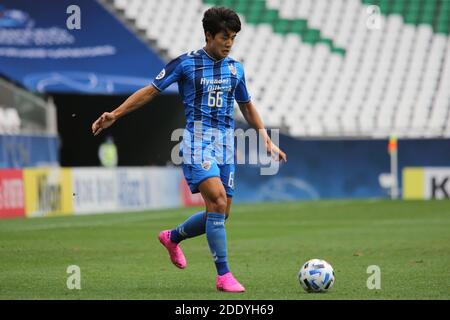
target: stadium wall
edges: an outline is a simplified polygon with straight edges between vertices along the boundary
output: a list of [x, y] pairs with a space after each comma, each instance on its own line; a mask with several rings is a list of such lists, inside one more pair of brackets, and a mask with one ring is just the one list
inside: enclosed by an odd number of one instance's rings
[[49, 167], [43, 168], [6, 169], [0, 170], [0, 218], [19, 217], [40, 217], [78, 215], [98, 213], [132, 211], [171, 208], [201, 204], [197, 198], [191, 198], [186, 187], [184, 179], [179, 168], [171, 167], [124, 167], [112, 169], [106, 168], [69, 168]]
[[[13, 217], [29, 217], [79, 215], [109, 212], [123, 212], [202, 205], [201, 196], [191, 194], [182, 173], [182, 168], [171, 166], [163, 167], [125, 167], [111, 168], [89, 167], [65, 168], [54, 167], [44, 168], [0, 169], [0, 218]], [[379, 182], [379, 174], [389, 172], [389, 159], [386, 140], [374, 140], [304, 141], [282, 136], [280, 144], [288, 155], [288, 162], [281, 165], [277, 174], [272, 176], [260, 175], [260, 165], [238, 165], [235, 182], [236, 191], [234, 198], [235, 202], [277, 201], [336, 198], [379, 198], [388, 197], [388, 190], [384, 190]], [[399, 178], [404, 199], [448, 199], [450, 195], [450, 152], [447, 139], [425, 139], [421, 140], [398, 140], [399, 172], [403, 172], [403, 176]]]
[[[302, 140], [280, 135], [280, 146], [287, 154], [289, 162], [281, 165], [277, 174], [270, 176], [260, 175], [260, 167], [256, 165], [238, 166], [235, 181], [236, 190], [235, 195], [235, 201], [273, 201], [340, 198], [378, 198], [389, 197], [389, 192], [380, 185], [379, 178], [380, 174], [390, 172], [390, 159], [387, 150], [388, 140], [383, 139], [375, 140]], [[400, 174], [405, 167], [450, 167], [450, 139], [411, 139], [405, 140], [399, 139], [398, 144], [398, 170]], [[403, 188], [402, 180], [399, 176], [399, 187]]]
[[59, 164], [59, 140], [57, 136], [33, 135], [9, 135], [0, 135], [0, 168], [16, 168], [42, 166], [53, 166]]

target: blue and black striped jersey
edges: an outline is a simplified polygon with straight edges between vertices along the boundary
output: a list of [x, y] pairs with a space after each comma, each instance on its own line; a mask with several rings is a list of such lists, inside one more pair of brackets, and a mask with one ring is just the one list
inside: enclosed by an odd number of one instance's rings
[[234, 157], [234, 120], [233, 116], [235, 99], [238, 103], [250, 102], [250, 96], [247, 90], [243, 66], [240, 62], [236, 61], [229, 57], [218, 60], [211, 58], [203, 48], [182, 55], [168, 63], [151, 84], [161, 92], [174, 82], [178, 82], [178, 88], [184, 104], [186, 119], [186, 131], [181, 146], [183, 154], [188, 152], [192, 160], [202, 161], [209, 157], [205, 153], [205, 149], [211, 151], [217, 160], [228, 164]]

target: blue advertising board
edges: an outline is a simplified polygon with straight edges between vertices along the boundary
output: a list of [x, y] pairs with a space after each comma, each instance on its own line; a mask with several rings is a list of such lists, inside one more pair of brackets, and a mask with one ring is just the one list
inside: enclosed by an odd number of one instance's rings
[[[261, 165], [242, 164], [237, 166], [235, 182], [236, 191], [233, 199], [238, 202], [308, 200], [341, 198], [389, 198], [389, 191], [381, 186], [379, 179], [381, 174], [390, 172], [390, 159], [387, 149], [388, 139], [304, 140], [280, 135], [280, 146], [287, 154], [288, 162], [280, 165], [276, 174], [272, 175], [261, 175]], [[450, 167], [450, 139], [399, 139], [398, 144], [398, 171], [400, 175], [404, 167], [443, 166]], [[402, 180], [399, 175], [398, 183], [401, 189]]]
[[[150, 83], [166, 64], [154, 51], [141, 41], [131, 32], [113, 15], [95, 0], [38, 0], [1, 0], [0, 5], [0, 74], [32, 91], [51, 93], [111, 94], [129, 94]], [[165, 92], [177, 92], [173, 86]]]
[[27, 167], [50, 166], [59, 166], [59, 141], [58, 137], [52, 136], [11, 135], [0, 135], [0, 168], [18, 168]]

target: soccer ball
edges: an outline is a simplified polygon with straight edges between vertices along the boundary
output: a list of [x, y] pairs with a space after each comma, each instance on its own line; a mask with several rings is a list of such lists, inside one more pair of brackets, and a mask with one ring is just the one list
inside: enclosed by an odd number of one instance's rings
[[333, 268], [329, 263], [324, 260], [318, 259], [311, 259], [304, 264], [301, 268], [298, 274], [298, 279], [301, 285], [305, 291], [310, 292], [326, 292], [332, 288], [335, 281], [335, 277]]

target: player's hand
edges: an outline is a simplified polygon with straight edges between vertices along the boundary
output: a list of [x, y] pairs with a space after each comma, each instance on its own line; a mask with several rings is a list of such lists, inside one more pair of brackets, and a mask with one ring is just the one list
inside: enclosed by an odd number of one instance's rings
[[96, 136], [103, 130], [111, 126], [116, 120], [116, 118], [113, 113], [105, 112], [92, 124], [92, 131], [95, 137]]
[[266, 147], [268, 152], [274, 160], [279, 161], [287, 162], [287, 157], [285, 153], [268, 138], [266, 141]]

